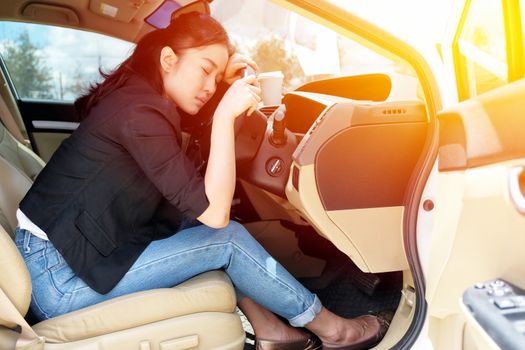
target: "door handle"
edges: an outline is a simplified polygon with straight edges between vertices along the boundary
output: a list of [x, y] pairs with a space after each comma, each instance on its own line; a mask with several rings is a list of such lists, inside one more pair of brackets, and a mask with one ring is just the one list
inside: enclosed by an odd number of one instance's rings
[[522, 190], [520, 183], [520, 179], [523, 175], [524, 167], [513, 167], [509, 172], [509, 181], [508, 186], [511, 200], [516, 208], [520, 214], [525, 215], [525, 197]]

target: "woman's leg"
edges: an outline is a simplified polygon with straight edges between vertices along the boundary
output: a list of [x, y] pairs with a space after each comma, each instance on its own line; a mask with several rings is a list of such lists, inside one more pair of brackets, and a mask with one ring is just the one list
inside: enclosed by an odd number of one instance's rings
[[299, 340], [307, 338], [307, 335], [298, 328], [292, 327], [286, 324], [273, 313], [256, 303], [248, 297], [242, 297], [237, 300], [239, 307], [248, 319], [258, 339], [275, 340], [286, 340], [290, 341]]
[[[123, 295], [144, 290], [174, 286], [200, 273], [216, 269], [224, 269], [237, 289], [263, 307], [287, 319], [292, 326], [308, 328], [327, 343], [340, 344], [351, 342], [357, 337], [365, 335], [368, 329], [377, 329], [373, 321], [351, 320], [342, 319], [322, 307], [318, 298], [306, 289], [266, 252], [240, 224], [232, 222], [224, 229], [214, 229], [202, 225], [183, 230], [168, 238], [152, 242], [113, 290], [103, 296], [90, 288], [74, 274], [50, 242], [41, 240], [30, 234], [22, 235], [17, 231], [19, 249], [23, 252], [39, 247], [38, 254], [24, 255], [35, 286], [32, 297], [32, 307], [36, 307], [38, 315], [43, 319], [56, 316]], [[275, 322], [275, 319], [267, 319], [266, 322]]]
[[[99, 294], [89, 288], [83, 281], [76, 277], [67, 264], [58, 262], [50, 264], [49, 260], [61, 258], [57, 252], [47, 255], [45, 265], [52, 270], [42, 274], [46, 278], [40, 282], [48, 285], [44, 288], [35, 288], [34, 298], [42, 304], [48, 297], [51, 288], [60, 298], [52, 298], [55, 305], [49, 305], [43, 310], [46, 317], [52, 317], [123, 295], [144, 290], [173, 286], [203, 272], [216, 269], [223, 269], [229, 276], [236, 288], [259, 304], [289, 320], [291, 324], [301, 326], [313, 319], [320, 309], [321, 305], [317, 297], [301, 285], [255, 241], [242, 225], [232, 221], [225, 229], [214, 229], [202, 225], [183, 230], [168, 238], [152, 242], [113, 290], [104, 295]], [[35, 242], [38, 238], [31, 236]]]

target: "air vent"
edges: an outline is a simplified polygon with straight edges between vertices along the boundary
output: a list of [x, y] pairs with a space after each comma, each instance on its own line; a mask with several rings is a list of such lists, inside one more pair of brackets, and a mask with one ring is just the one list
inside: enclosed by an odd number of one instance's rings
[[385, 115], [401, 115], [406, 114], [407, 110], [406, 108], [389, 108], [382, 110], [382, 114]]
[[264, 114], [268, 119], [274, 111], [279, 107], [278, 105], [274, 105], [272, 106], [266, 106], [259, 108], [259, 111]]

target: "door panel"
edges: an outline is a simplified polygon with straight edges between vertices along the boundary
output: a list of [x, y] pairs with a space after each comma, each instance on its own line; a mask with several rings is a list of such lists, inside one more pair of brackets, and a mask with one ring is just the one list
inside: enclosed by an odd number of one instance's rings
[[26, 100], [19, 100], [18, 103], [20, 113], [23, 119], [34, 150], [46, 163], [63, 140], [66, 138], [78, 127], [79, 119], [72, 102], [60, 101]]
[[19, 109], [28, 124], [29, 121], [44, 121], [67, 122], [78, 122], [80, 121], [77, 115], [72, 101], [62, 101], [40, 100], [36, 100], [20, 99], [18, 102]]
[[463, 347], [464, 350], [499, 350], [500, 348], [494, 341], [471, 315], [467, 308], [462, 305], [462, 310], [464, 315], [466, 315], [466, 323], [464, 332]]
[[[436, 209], [436, 228], [433, 237], [427, 287], [427, 298], [429, 302], [429, 310], [433, 316], [444, 317], [457, 312], [459, 306], [457, 301], [468, 287], [482, 281], [499, 277], [504, 278], [518, 285], [525, 286], [525, 265], [523, 261], [522, 249], [525, 245], [525, 217], [516, 210], [508, 195], [508, 182], [509, 170], [518, 164], [525, 164], [525, 157], [514, 161], [495, 164], [491, 166], [459, 172], [443, 173], [439, 175], [439, 191]], [[456, 214], [449, 215], [456, 210]]]
[[525, 290], [522, 289], [502, 279], [496, 279], [478, 283], [465, 291], [462, 300], [462, 311], [467, 319], [467, 326], [466, 333], [472, 334], [478, 348], [484, 349], [498, 347], [507, 350], [520, 350], [524, 348], [525, 340]]
[[42, 159], [43, 161], [47, 163], [53, 154], [60, 145], [71, 133], [59, 132], [33, 132], [32, 137], [34, 148]]
[[[462, 343], [446, 343], [446, 348], [477, 348], [479, 341], [471, 342], [472, 332], [481, 327], [487, 335], [491, 335], [491, 325], [474, 325], [467, 308], [461, 309], [459, 301], [465, 290], [479, 282], [499, 278], [503, 279], [521, 288], [525, 287], [525, 267], [522, 250], [525, 245], [525, 217], [519, 210], [511, 195], [511, 187], [523, 184], [515, 169], [525, 166], [525, 121], [524, 117], [525, 107], [525, 79], [463, 102], [452, 109], [439, 113], [440, 131], [438, 189], [435, 210], [435, 225], [432, 237], [426, 294], [431, 318], [442, 327], [450, 320], [458, 316], [471, 322]], [[431, 331], [435, 342], [443, 344], [438, 334]], [[492, 346], [487, 342], [479, 348], [488, 348]], [[520, 199], [514, 187], [514, 197]]]

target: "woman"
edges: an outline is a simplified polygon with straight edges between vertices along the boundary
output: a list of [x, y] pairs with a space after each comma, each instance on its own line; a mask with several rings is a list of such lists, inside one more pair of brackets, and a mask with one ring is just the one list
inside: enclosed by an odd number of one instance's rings
[[[46, 319], [126, 294], [143, 290], [174, 286], [197, 274], [214, 269], [225, 269], [238, 293], [238, 304], [254, 327], [258, 349], [318, 349], [322, 340], [324, 348], [356, 349], [371, 346], [379, 341], [386, 329], [384, 322], [374, 316], [346, 319], [337, 316], [324, 308], [317, 297], [302, 286], [280, 265], [271, 258], [240, 224], [228, 220], [235, 182], [235, 163], [233, 125], [236, 117], [244, 112], [253, 113], [260, 100], [260, 90], [254, 76], [239, 78], [237, 73], [248, 65], [257, 68], [251, 60], [233, 54], [227, 34], [219, 23], [207, 15], [191, 13], [177, 18], [168, 28], [151, 32], [141, 39], [131, 56], [76, 103], [83, 120], [78, 129], [60, 146], [20, 204], [16, 242], [28, 266], [33, 284], [31, 308], [38, 318]], [[194, 116], [213, 95], [220, 80], [231, 84], [214, 112], [207, 169], [203, 179], [181, 149], [180, 118], [176, 108]], [[320, 338], [315, 337], [294, 327], [305, 327]], [[274, 313], [286, 318], [293, 327], [284, 324]]]

